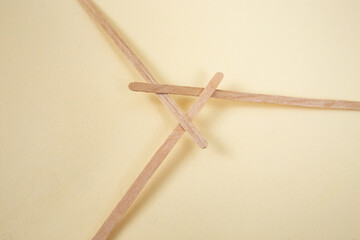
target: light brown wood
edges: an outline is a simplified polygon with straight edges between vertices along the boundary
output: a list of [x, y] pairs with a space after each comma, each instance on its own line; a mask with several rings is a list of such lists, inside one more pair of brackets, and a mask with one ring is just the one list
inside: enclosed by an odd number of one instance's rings
[[[142, 62], [125, 42], [119, 35], [114, 28], [106, 18], [95, 4], [90, 0], [79, 0], [88, 12], [105, 31], [112, 40], [116, 45], [124, 54], [144, 79], [147, 83], [157, 83], [157, 82], [151, 73]], [[157, 95], [161, 101], [170, 111], [177, 119], [180, 124], [186, 131], [195, 142], [202, 148], [207, 148], [207, 141], [201, 134], [191, 121], [184, 113], [181, 109], [169, 95], [165, 94], [157, 94]]]
[[[121, 219], [130, 207], [134, 201], [156, 170], [160, 165], [171, 150], [180, 139], [184, 132], [183, 128], [178, 124], [177, 126], [158, 150], [134, 182], [114, 209], [93, 238], [93, 240], [102, 240], [107, 239], [112, 230], [117, 224]], [[191, 107], [188, 112], [187, 115], [190, 119], [194, 119], [206, 102], [210, 97], [213, 93], [221, 81], [223, 77], [223, 73], [216, 73], [207, 86], [203, 90], [200, 94], [199, 97]]]
[[[266, 103], [286, 105], [305, 107], [317, 108], [332, 109], [355, 110], [360, 110], [360, 102], [352, 101], [332, 100], [316, 99], [302, 98], [283, 96], [249, 93], [231, 91], [223, 90], [216, 90], [211, 97], [216, 98], [239, 101], [247, 102]], [[181, 86], [161, 84], [154, 84], [134, 82], [129, 84], [129, 88], [134, 91], [146, 92], [153, 93], [160, 93], [173, 94], [193, 96], [199, 96], [202, 90], [202, 88], [197, 87]]]

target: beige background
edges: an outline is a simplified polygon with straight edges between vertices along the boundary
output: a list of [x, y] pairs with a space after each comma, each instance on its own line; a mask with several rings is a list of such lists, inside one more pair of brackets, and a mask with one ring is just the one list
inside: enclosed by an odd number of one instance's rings
[[[132, 182], [176, 124], [175, 120], [154, 95], [131, 92], [127, 87], [129, 82], [142, 80], [135, 70], [92, 21], [77, 1], [19, 0], [0, 0], [0, 240], [35, 239], [90, 239]], [[111, 239], [360, 239], [360, 112], [353, 111], [321, 110], [210, 100], [195, 122], [210, 144], [207, 149], [201, 151], [186, 134], [160, 168], [117, 230]], [[226, 77], [219, 88], [233, 90], [305, 97], [353, 100], [360, 101], [360, 1], [297, 0], [251, 1], [236, 0], [196, 1], [137, 0], [133, 1], [97, 0], [98, 4], [144, 61], [161, 83], [204, 86], [215, 72], [222, 71]], [[184, 110], [190, 106], [194, 98], [178, 97], [174, 98]]]

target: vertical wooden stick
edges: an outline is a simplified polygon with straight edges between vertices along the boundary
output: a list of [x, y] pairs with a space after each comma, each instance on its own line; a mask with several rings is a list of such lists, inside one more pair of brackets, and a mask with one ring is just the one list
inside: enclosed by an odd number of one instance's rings
[[[116, 225], [121, 219], [130, 207], [134, 201], [156, 170], [160, 165], [172, 149], [182, 136], [184, 132], [183, 128], [178, 124], [177, 126], [158, 150], [128, 190], [107, 219], [106, 220], [93, 238], [93, 240], [103, 240], [107, 238], [110, 234], [113, 229]], [[223, 77], [223, 73], [216, 73], [204, 90], [202, 92], [199, 97], [196, 101], [191, 107], [187, 114], [190, 119], [194, 119], [206, 102], [210, 97], [213, 93], [221, 81]]]
[[[118, 34], [113, 27], [105, 17], [94, 3], [90, 0], [79, 0], [89, 13], [96, 21], [105, 31], [113, 41], [116, 45], [125, 55], [140, 74], [148, 83], [158, 83], [150, 72], [136, 55], [125, 42]], [[207, 148], [207, 141], [193, 124], [189, 118], [185, 115], [181, 109], [175, 102], [168, 94], [156, 94], [162, 102], [170, 111], [177, 119], [180, 124], [187, 132], [193, 140], [202, 148]]]

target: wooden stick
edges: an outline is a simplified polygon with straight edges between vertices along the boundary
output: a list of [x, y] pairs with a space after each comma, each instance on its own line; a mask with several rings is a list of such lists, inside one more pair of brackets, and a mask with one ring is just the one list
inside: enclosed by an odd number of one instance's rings
[[[94, 3], [90, 0], [79, 0], [89, 13], [96, 21], [105, 31], [116, 45], [125, 55], [135, 68], [140, 74], [146, 82], [151, 83], [158, 83], [150, 72], [136, 55], [125, 42], [118, 34], [114, 28]], [[180, 124], [187, 132], [194, 141], [202, 148], [207, 148], [207, 141], [193, 124], [189, 118], [185, 115], [181, 109], [169, 95], [165, 94], [157, 94], [157, 95], [161, 101], [170, 111], [177, 119]]]
[[[216, 90], [211, 97], [214, 98], [239, 101], [249, 102], [266, 103], [286, 105], [305, 107], [317, 108], [332, 109], [355, 110], [360, 110], [360, 102], [351, 101], [333, 100], [313, 99], [292, 97], [272, 95], [239, 92], [223, 90]], [[202, 92], [202, 88], [196, 87], [182, 86], [159, 84], [152, 84], [144, 83], [134, 82], [129, 84], [129, 88], [134, 91], [157, 93], [176, 94], [180, 95], [197, 96]]]
[[[156, 170], [160, 165], [172, 149], [182, 136], [184, 132], [183, 128], [178, 124], [177, 126], [158, 150], [128, 190], [107, 219], [106, 220], [93, 238], [93, 240], [103, 240], [107, 238], [115, 226], [119, 222], [126, 212], [130, 207], [134, 201]], [[204, 90], [200, 93], [199, 97], [196, 101], [191, 107], [187, 114], [188, 117], [193, 120], [210, 97], [213, 93], [221, 81], [223, 77], [223, 73], [216, 73]]]

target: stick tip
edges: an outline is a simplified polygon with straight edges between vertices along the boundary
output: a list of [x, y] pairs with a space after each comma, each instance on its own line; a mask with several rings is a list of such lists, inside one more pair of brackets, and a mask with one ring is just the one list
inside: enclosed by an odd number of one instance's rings
[[128, 84], [128, 88], [132, 91], [139, 91], [139, 85], [141, 85], [141, 83], [137, 82], [132, 82]]
[[133, 91], [134, 91], [134, 82], [132, 82], [128, 84], [128, 88]]
[[221, 72], [218, 72], [214, 75], [219, 78], [223, 78], [224, 76], [225, 75]]

